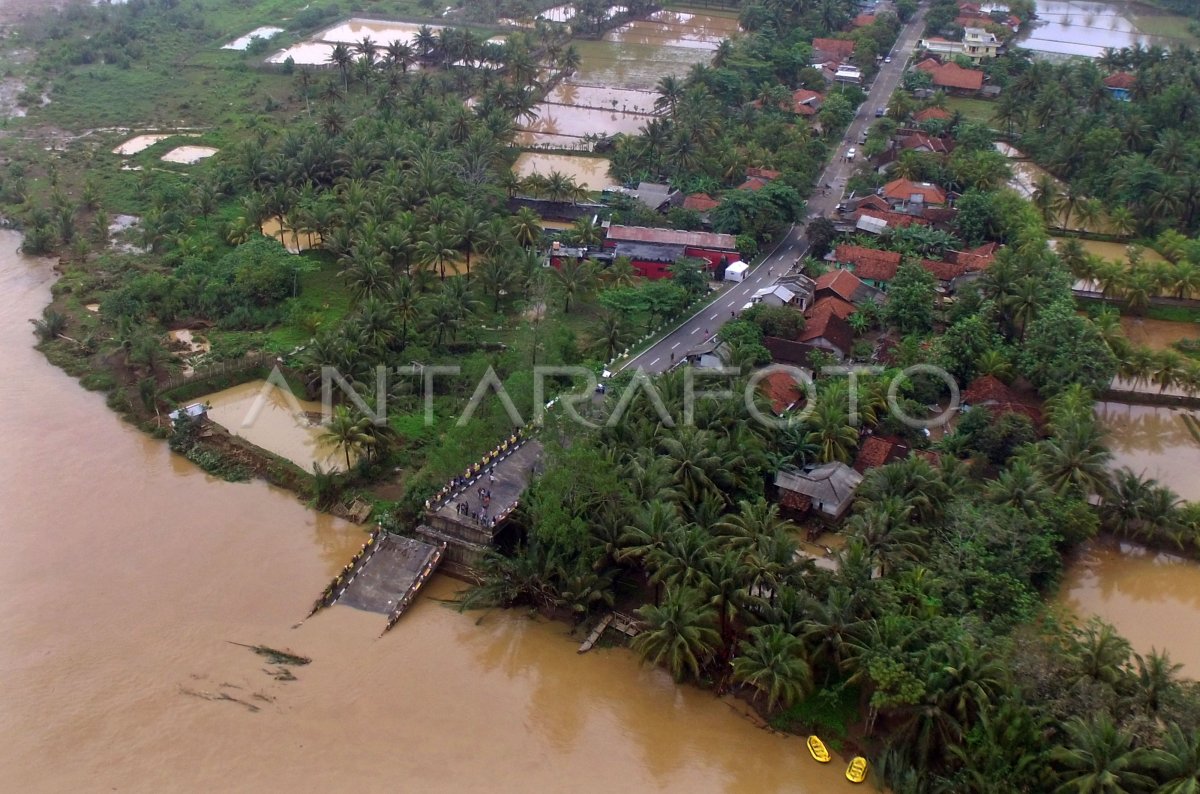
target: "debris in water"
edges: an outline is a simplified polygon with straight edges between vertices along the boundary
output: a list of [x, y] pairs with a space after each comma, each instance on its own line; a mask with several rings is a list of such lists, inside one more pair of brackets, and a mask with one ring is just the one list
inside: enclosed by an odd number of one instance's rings
[[294, 654], [290, 652], [272, 648], [264, 645], [250, 645], [233, 641], [226, 641], [231, 644], [246, 648], [266, 658], [270, 663], [278, 665], [290, 665], [301, 666], [309, 664], [312, 660], [308, 657]]
[[203, 692], [189, 689], [184, 687], [180, 687], [180, 693], [212, 701], [226, 701], [236, 703], [245, 707], [252, 712], [258, 712], [262, 709], [251, 703], [233, 697], [225, 693]]

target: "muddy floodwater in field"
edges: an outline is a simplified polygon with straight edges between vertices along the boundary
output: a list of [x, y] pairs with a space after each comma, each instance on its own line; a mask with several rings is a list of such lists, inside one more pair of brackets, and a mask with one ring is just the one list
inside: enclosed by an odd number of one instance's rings
[[145, 134], [135, 136], [127, 140], [112, 150], [114, 154], [128, 156], [142, 152], [159, 142], [174, 137], [194, 137], [188, 134], [178, 133], [166, 133], [164, 134]]
[[161, 161], [178, 164], [193, 164], [216, 154], [220, 151], [214, 147], [196, 146], [183, 146], [173, 149], [161, 157]]
[[1106, 432], [1107, 443], [1113, 455], [1112, 468], [1127, 467], [1136, 473], [1157, 479], [1160, 483], [1169, 487], [1182, 498], [1191, 501], [1200, 501], [1200, 425], [1195, 433], [1190, 425], [1199, 417], [1193, 412], [1161, 406], [1146, 406], [1112, 402], [1096, 403], [1096, 414]]
[[516, 135], [516, 143], [523, 146], [551, 145], [563, 148], [578, 148], [583, 146], [585, 136], [591, 135], [638, 134], [652, 116], [646, 114], [626, 113], [589, 108], [542, 103], [536, 107], [537, 119], [523, 123], [523, 130]]
[[1157, 44], [1169, 47], [1172, 43], [1170, 39], [1149, 35], [1139, 30], [1135, 13], [1138, 4], [1123, 2], [1100, 2], [1092, 0], [1036, 0], [1036, 19], [1019, 34], [1015, 43], [1039, 56], [1058, 58], [1077, 56], [1100, 58], [1106, 48], [1118, 49]]
[[283, 28], [268, 26], [264, 26], [255, 29], [223, 46], [222, 49], [241, 51], [245, 50], [250, 46], [254, 39], [259, 39], [268, 40], [280, 33], [285, 32]]
[[346, 461], [343, 452], [324, 437], [324, 429], [318, 424], [322, 408], [320, 403], [290, 398], [287, 392], [259, 379], [195, 399], [209, 406], [208, 417], [232, 433], [293, 462], [306, 471], [311, 471], [315, 462], [327, 471], [332, 468], [346, 470]]
[[1096, 615], [1114, 625], [1118, 632], [1130, 641], [1135, 651], [1144, 655], [1154, 649], [1167, 650], [1173, 662], [1183, 664], [1182, 676], [1200, 679], [1200, 634], [1193, 629], [1200, 624], [1200, 563], [1128, 543], [1099, 539], [1087, 544], [1070, 563], [1057, 601], [1083, 620]]
[[296, 228], [287, 223], [279, 216], [274, 216], [264, 220], [260, 227], [262, 234], [273, 239], [280, 241], [289, 252], [296, 253], [320, 246], [322, 242], [321, 234], [315, 232]]
[[720, 42], [737, 32], [737, 19], [716, 15], [660, 11], [643, 20], [634, 20], [608, 32], [600, 41], [577, 40], [572, 43], [581, 56], [581, 65], [570, 78], [557, 86], [536, 109], [536, 120], [522, 122], [517, 145], [587, 150], [591, 144], [583, 137], [638, 133], [655, 115], [656, 86], [666, 76], [684, 76], [692, 66], [710, 62]]
[[589, 190], [601, 190], [613, 184], [613, 180], [608, 175], [609, 160], [605, 158], [530, 152], [526, 152], [519, 156], [513, 167], [514, 173], [523, 178], [535, 174], [546, 176], [554, 171], [573, 178], [577, 185]]
[[1200, 338], [1200, 324], [1196, 323], [1159, 320], [1122, 316], [1120, 322], [1122, 329], [1129, 341], [1136, 345], [1143, 346], [1158, 351], [1171, 349], [1176, 341]]
[[[355, 45], [370, 37], [381, 53], [391, 43], [413, 44], [422, 25], [416, 24], [359, 18], [352, 18], [315, 34], [309, 39], [272, 55], [266, 61], [273, 63], [282, 63], [290, 58], [295, 64], [314, 65], [330, 64], [329, 58], [336, 43]], [[439, 25], [426, 25], [434, 34], [443, 28]], [[352, 48], [352, 54], [358, 58], [358, 53]]]

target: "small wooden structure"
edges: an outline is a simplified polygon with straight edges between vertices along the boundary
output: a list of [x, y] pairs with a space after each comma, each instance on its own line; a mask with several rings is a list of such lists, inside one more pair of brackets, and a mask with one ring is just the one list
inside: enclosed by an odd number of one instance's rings
[[626, 614], [614, 611], [602, 617], [578, 649], [578, 653], [585, 653], [594, 647], [606, 630], [611, 629], [618, 631], [630, 638], [637, 636], [642, 630], [642, 624], [634, 617]]

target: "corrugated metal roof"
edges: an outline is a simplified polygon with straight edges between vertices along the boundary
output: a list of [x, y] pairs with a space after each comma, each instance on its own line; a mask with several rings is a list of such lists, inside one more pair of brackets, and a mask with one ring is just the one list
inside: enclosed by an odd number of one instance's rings
[[608, 239], [616, 241], [641, 242], [668, 245], [679, 245], [720, 250], [736, 251], [736, 241], [734, 235], [705, 232], [616, 225], [611, 225], [608, 230]]

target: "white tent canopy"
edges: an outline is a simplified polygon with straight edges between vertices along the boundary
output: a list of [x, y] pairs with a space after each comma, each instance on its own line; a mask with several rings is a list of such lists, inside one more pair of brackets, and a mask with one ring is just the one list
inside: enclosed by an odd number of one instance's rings
[[725, 271], [724, 280], [740, 282], [744, 279], [749, 267], [747, 264], [740, 261], [736, 261], [728, 264]]

